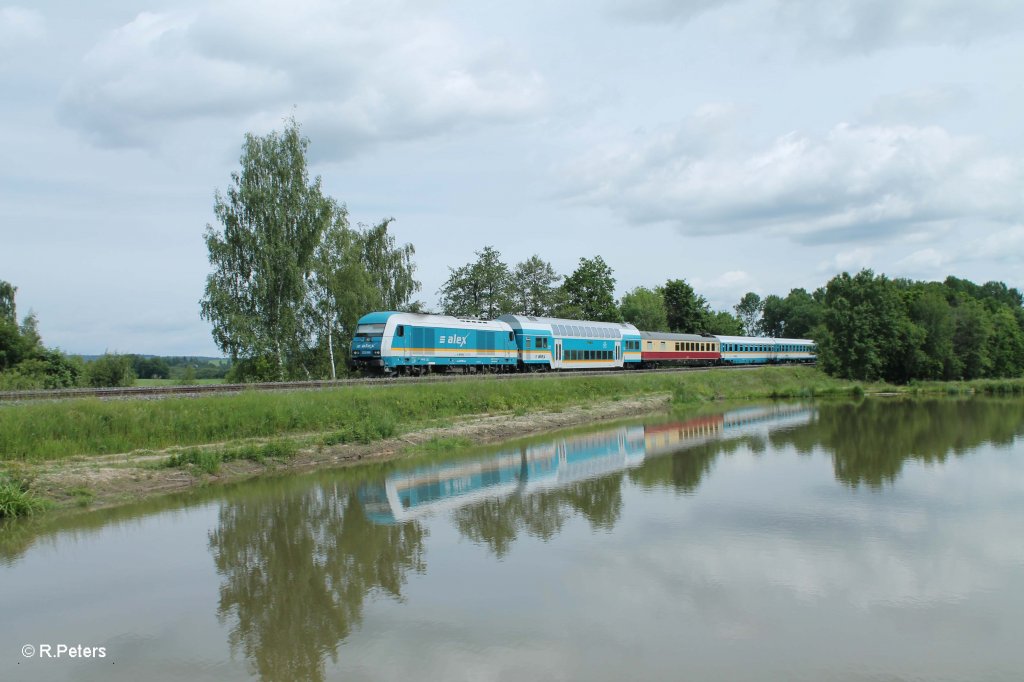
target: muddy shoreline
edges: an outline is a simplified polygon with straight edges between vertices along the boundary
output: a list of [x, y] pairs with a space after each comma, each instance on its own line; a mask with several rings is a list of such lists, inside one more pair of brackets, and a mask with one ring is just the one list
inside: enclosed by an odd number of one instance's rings
[[272, 473], [302, 472], [320, 468], [333, 468], [399, 458], [406, 455], [410, 447], [438, 438], [467, 438], [480, 445], [491, 444], [593, 422], [643, 416], [663, 411], [669, 407], [670, 395], [664, 394], [566, 407], [559, 412], [544, 411], [520, 415], [508, 414], [485, 414], [460, 419], [450, 425], [420, 428], [375, 443], [304, 447], [292, 458], [259, 462], [239, 460], [224, 463], [216, 474], [205, 474], [190, 468], [168, 468], [159, 466], [171, 455], [170, 451], [72, 458], [67, 460], [24, 466], [20, 474], [30, 476], [35, 491], [63, 510], [88, 510], [117, 506], [172, 493], [178, 493], [202, 486], [224, 484]]

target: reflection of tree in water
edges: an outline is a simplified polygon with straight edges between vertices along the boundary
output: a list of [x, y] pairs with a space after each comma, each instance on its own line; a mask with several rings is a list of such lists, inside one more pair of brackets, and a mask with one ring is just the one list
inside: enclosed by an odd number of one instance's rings
[[713, 442], [688, 447], [668, 455], [646, 460], [643, 466], [630, 472], [630, 477], [633, 482], [646, 489], [667, 486], [681, 493], [690, 494], [696, 492], [704, 476], [711, 472], [714, 462], [718, 455], [729, 444], [721, 442]]
[[230, 637], [232, 651], [241, 650], [262, 680], [322, 680], [327, 655], [337, 661], [338, 646], [361, 621], [364, 598], [375, 589], [399, 599], [408, 570], [423, 572], [423, 531], [418, 524], [376, 525], [368, 521], [353, 492], [327, 483], [291, 491], [272, 500], [260, 496], [225, 502], [220, 511], [218, 528], [210, 533], [210, 546], [218, 573], [223, 577], [218, 612], [220, 619], [235, 618]]
[[28, 518], [26, 519], [0, 519], [0, 565], [6, 564], [12, 564], [19, 560], [23, 555], [34, 543], [38, 536], [40, 524], [36, 518]]
[[528, 535], [548, 540], [559, 532], [568, 518], [575, 512], [586, 518], [594, 529], [611, 529], [620, 517], [622, 508], [621, 473], [577, 482], [560, 489], [527, 494], [515, 494], [502, 499], [489, 499], [460, 508], [452, 514], [458, 531], [472, 541], [487, 545], [499, 558], [505, 556], [520, 533], [525, 531]]
[[826, 404], [819, 407], [817, 421], [806, 428], [775, 432], [771, 442], [776, 446], [793, 445], [799, 452], [807, 452], [816, 445], [832, 453], [836, 478], [850, 486], [865, 484], [873, 488], [894, 482], [900, 474], [905, 461], [944, 462], [950, 454], [960, 455], [985, 443], [1010, 444], [1017, 434], [1024, 432], [1024, 401], [966, 400], [867, 400], [857, 404]]
[[[805, 456], [821, 448], [831, 453], [836, 479], [851, 486], [862, 484], [875, 487], [896, 481], [905, 461], [944, 462], [950, 454], [962, 454], [984, 443], [1007, 444], [1024, 431], [1024, 400], [935, 400], [867, 400], [857, 404], [848, 403], [822, 404], [817, 409], [817, 419], [804, 426], [769, 431], [768, 441], [773, 448], [792, 447]], [[630, 472], [630, 479], [644, 487], [666, 486], [687, 494], [694, 493], [720, 454], [729, 454], [744, 446], [757, 455], [765, 451], [765, 440], [758, 436], [746, 436], [685, 447], [669, 455], [647, 459], [642, 467]]]

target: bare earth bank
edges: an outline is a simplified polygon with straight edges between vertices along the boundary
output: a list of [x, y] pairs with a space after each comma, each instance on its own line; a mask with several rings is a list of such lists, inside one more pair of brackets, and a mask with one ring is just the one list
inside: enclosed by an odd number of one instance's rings
[[672, 396], [665, 394], [568, 407], [558, 412], [538, 412], [521, 415], [505, 414], [472, 416], [448, 426], [425, 428], [369, 444], [348, 444], [305, 448], [289, 459], [268, 461], [260, 463], [244, 460], [225, 462], [215, 476], [188, 469], [158, 467], [170, 453], [125, 454], [83, 458], [34, 465], [25, 472], [34, 478], [33, 489], [55, 502], [58, 507], [69, 507], [86, 498], [90, 509], [119, 505], [158, 495], [183, 491], [200, 485], [223, 483], [253, 477], [269, 472], [305, 471], [317, 468], [347, 466], [368, 461], [381, 461], [401, 457], [411, 447], [437, 438], [467, 438], [478, 444], [488, 444], [598, 421], [642, 416], [666, 410]]

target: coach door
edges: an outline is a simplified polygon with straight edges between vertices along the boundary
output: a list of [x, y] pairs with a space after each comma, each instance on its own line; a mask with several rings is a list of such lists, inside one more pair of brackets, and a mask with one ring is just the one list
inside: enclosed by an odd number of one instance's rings
[[618, 366], [622, 366], [621, 343], [617, 341], [615, 344], [615, 359]]
[[554, 351], [553, 355], [552, 368], [556, 368], [561, 366], [562, 354], [562, 339], [555, 339], [554, 344]]

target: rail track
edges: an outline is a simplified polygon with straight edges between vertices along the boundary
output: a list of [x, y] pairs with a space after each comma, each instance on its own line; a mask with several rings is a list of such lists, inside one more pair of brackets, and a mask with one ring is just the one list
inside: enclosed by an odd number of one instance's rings
[[466, 380], [526, 380], [552, 378], [569, 378], [577, 376], [602, 376], [633, 375], [649, 373], [674, 373], [720, 371], [739, 371], [759, 368], [765, 365], [726, 365], [710, 367], [685, 367], [654, 369], [605, 370], [574, 370], [570, 372], [549, 372], [497, 374], [486, 373], [430, 375], [418, 377], [366, 377], [332, 380], [253, 383], [157, 386], [140, 386], [109, 388], [85, 388], [0, 391], [0, 401], [64, 400], [84, 398], [117, 399], [146, 399], [239, 393], [246, 391], [279, 391], [322, 390], [356, 386], [383, 386], [406, 385], [417, 383], [442, 383]]

